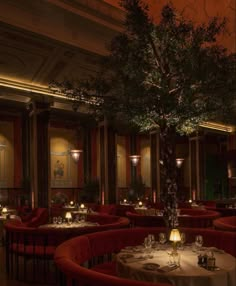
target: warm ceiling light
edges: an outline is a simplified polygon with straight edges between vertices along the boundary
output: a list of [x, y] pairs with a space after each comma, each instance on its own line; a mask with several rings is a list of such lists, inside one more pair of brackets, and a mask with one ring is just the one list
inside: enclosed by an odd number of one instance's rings
[[200, 126], [206, 128], [225, 132], [230, 133], [234, 132], [235, 128], [235, 127], [228, 125], [215, 123], [213, 122], [204, 122], [200, 124]]
[[32, 85], [28, 83], [14, 81], [9, 79], [5, 79], [1, 78], [0, 81], [0, 86], [9, 88], [17, 90], [25, 91], [27, 92], [39, 94], [46, 95], [59, 98], [67, 99], [69, 98], [65, 95], [54, 92], [53, 92], [48, 88], [43, 86], [33, 85]]

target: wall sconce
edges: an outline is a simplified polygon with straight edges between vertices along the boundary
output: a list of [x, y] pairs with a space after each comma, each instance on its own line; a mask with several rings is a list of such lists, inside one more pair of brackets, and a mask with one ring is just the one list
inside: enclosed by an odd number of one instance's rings
[[133, 166], [137, 166], [137, 165], [139, 161], [141, 156], [139, 155], [131, 155], [130, 157], [129, 155], [132, 164]]
[[184, 161], [184, 158], [176, 158], [176, 164], [177, 168], [180, 168], [182, 165]]
[[80, 155], [83, 151], [84, 150], [77, 149], [73, 149], [69, 151], [70, 154], [74, 162], [77, 163], [79, 161]]

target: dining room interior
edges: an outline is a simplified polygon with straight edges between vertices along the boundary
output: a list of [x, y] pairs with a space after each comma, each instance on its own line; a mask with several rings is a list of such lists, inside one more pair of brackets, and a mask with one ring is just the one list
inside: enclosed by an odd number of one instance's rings
[[188, 285], [233, 286], [236, 282], [236, 87], [235, 79], [236, 65], [236, 12], [235, 1], [139, 0], [39, 0], [5, 0], [0, 3], [0, 263], [0, 286], [55, 285], [109, 286]]

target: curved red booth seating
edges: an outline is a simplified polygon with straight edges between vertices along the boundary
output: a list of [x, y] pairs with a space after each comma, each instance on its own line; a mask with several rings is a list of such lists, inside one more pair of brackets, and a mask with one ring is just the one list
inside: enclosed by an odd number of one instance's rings
[[[99, 232], [85, 235], [71, 239], [61, 244], [55, 251], [54, 260], [57, 266], [64, 277], [65, 281], [64, 285], [98, 286], [108, 286], [112, 285], [121, 286], [149, 285], [150, 283], [120, 278], [116, 275], [115, 268], [115, 254], [117, 253], [126, 246], [130, 246], [139, 245], [143, 243], [145, 237], [149, 234], [153, 234], [157, 237], [160, 232], [166, 231], [166, 228], [151, 227], [153, 228], [146, 227], [144, 228], [138, 228], [115, 230], [109, 230], [105, 232]], [[204, 240], [204, 245], [222, 249], [234, 256], [236, 256], [236, 244], [235, 246], [236, 233], [232, 232], [227, 232], [210, 229], [180, 228], [180, 231], [186, 233], [186, 242], [191, 244], [194, 240], [196, 235], [202, 235]], [[158, 283], [150, 285], [163, 285]]]
[[131, 226], [134, 227], [152, 227], [156, 226], [158, 227], [165, 226], [165, 222], [162, 216], [157, 216], [143, 215], [127, 211], [126, 214], [127, 218], [129, 218]]
[[26, 216], [21, 217], [22, 221], [24, 225], [24, 226], [33, 227], [37, 227], [48, 222], [49, 218], [49, 213], [47, 208], [34, 208], [31, 213]]
[[[208, 227], [212, 227], [213, 225], [213, 220], [219, 217], [220, 217], [220, 213], [210, 210], [187, 209], [185, 209], [185, 208], [180, 210], [180, 215], [178, 218], [180, 228], [181, 227], [202, 228]], [[159, 227], [160, 226], [165, 226], [165, 222], [162, 216], [155, 216], [143, 215], [130, 212], [125, 213], [130, 220], [131, 224], [133, 227], [142, 226], [148, 227], [155, 226]]]
[[228, 217], [222, 217], [214, 220], [213, 223], [213, 224], [216, 230], [217, 229], [227, 231], [235, 231], [236, 233], [236, 216], [230, 216]]
[[[85, 227], [71, 228], [47, 228], [29, 227], [20, 221], [15, 220], [11, 220], [6, 223], [4, 227], [6, 232], [6, 242], [5, 246], [6, 254], [6, 265], [7, 273], [11, 276], [15, 276], [17, 280], [35, 281], [38, 268], [36, 270], [36, 262], [39, 266], [42, 265], [42, 273], [41, 278], [44, 283], [47, 279], [47, 274], [49, 261], [52, 261], [55, 250], [57, 246], [66, 240], [79, 235], [112, 229], [125, 228], [129, 228], [129, 221], [127, 218], [123, 217], [104, 215], [88, 215], [87, 220], [100, 223], [98, 225]], [[33, 268], [32, 275], [29, 279], [27, 276], [27, 263], [28, 259], [32, 261]], [[43, 263], [38, 263], [39, 259]], [[20, 267], [24, 268], [20, 272]]]
[[220, 217], [220, 213], [212, 210], [207, 210], [189, 209], [181, 209], [180, 211], [180, 215], [178, 218], [180, 228], [181, 227], [201, 228], [213, 227], [213, 222], [216, 218]]

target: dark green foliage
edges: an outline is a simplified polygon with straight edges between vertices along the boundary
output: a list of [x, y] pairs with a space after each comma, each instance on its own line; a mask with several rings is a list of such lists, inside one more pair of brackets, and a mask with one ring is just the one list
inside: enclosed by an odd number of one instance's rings
[[142, 200], [144, 199], [145, 191], [145, 183], [143, 181], [141, 176], [140, 176], [135, 179], [132, 180], [130, 184], [129, 196], [129, 200], [134, 202], [138, 200]]
[[97, 179], [89, 179], [84, 185], [83, 190], [80, 191], [79, 196], [79, 201], [83, 203], [98, 203], [99, 199], [99, 194], [100, 190], [99, 185], [99, 180]]
[[80, 83], [80, 89], [84, 94], [78, 93], [78, 101], [92, 102], [93, 111], [98, 117], [105, 116], [111, 120], [118, 118], [137, 126], [142, 131], [156, 128], [160, 130], [162, 170], [161, 182], [163, 197], [172, 197], [171, 205], [175, 205], [175, 194], [177, 190], [176, 179], [175, 152], [175, 133], [188, 134], [197, 130], [200, 123], [204, 121], [219, 120], [229, 120], [235, 124], [236, 82], [235, 78], [236, 68], [236, 57], [221, 46], [217, 45], [216, 38], [226, 29], [226, 19], [221, 19], [214, 17], [207, 23], [196, 25], [191, 21], [183, 18], [170, 3], [165, 5], [162, 10], [160, 22], [155, 24], [149, 15], [148, 7], [140, 0], [121, 0], [121, 6], [126, 10], [126, 17], [124, 25], [125, 31], [113, 39], [109, 47], [110, 53], [104, 60], [102, 70], [97, 76], [90, 79], [85, 83]]

